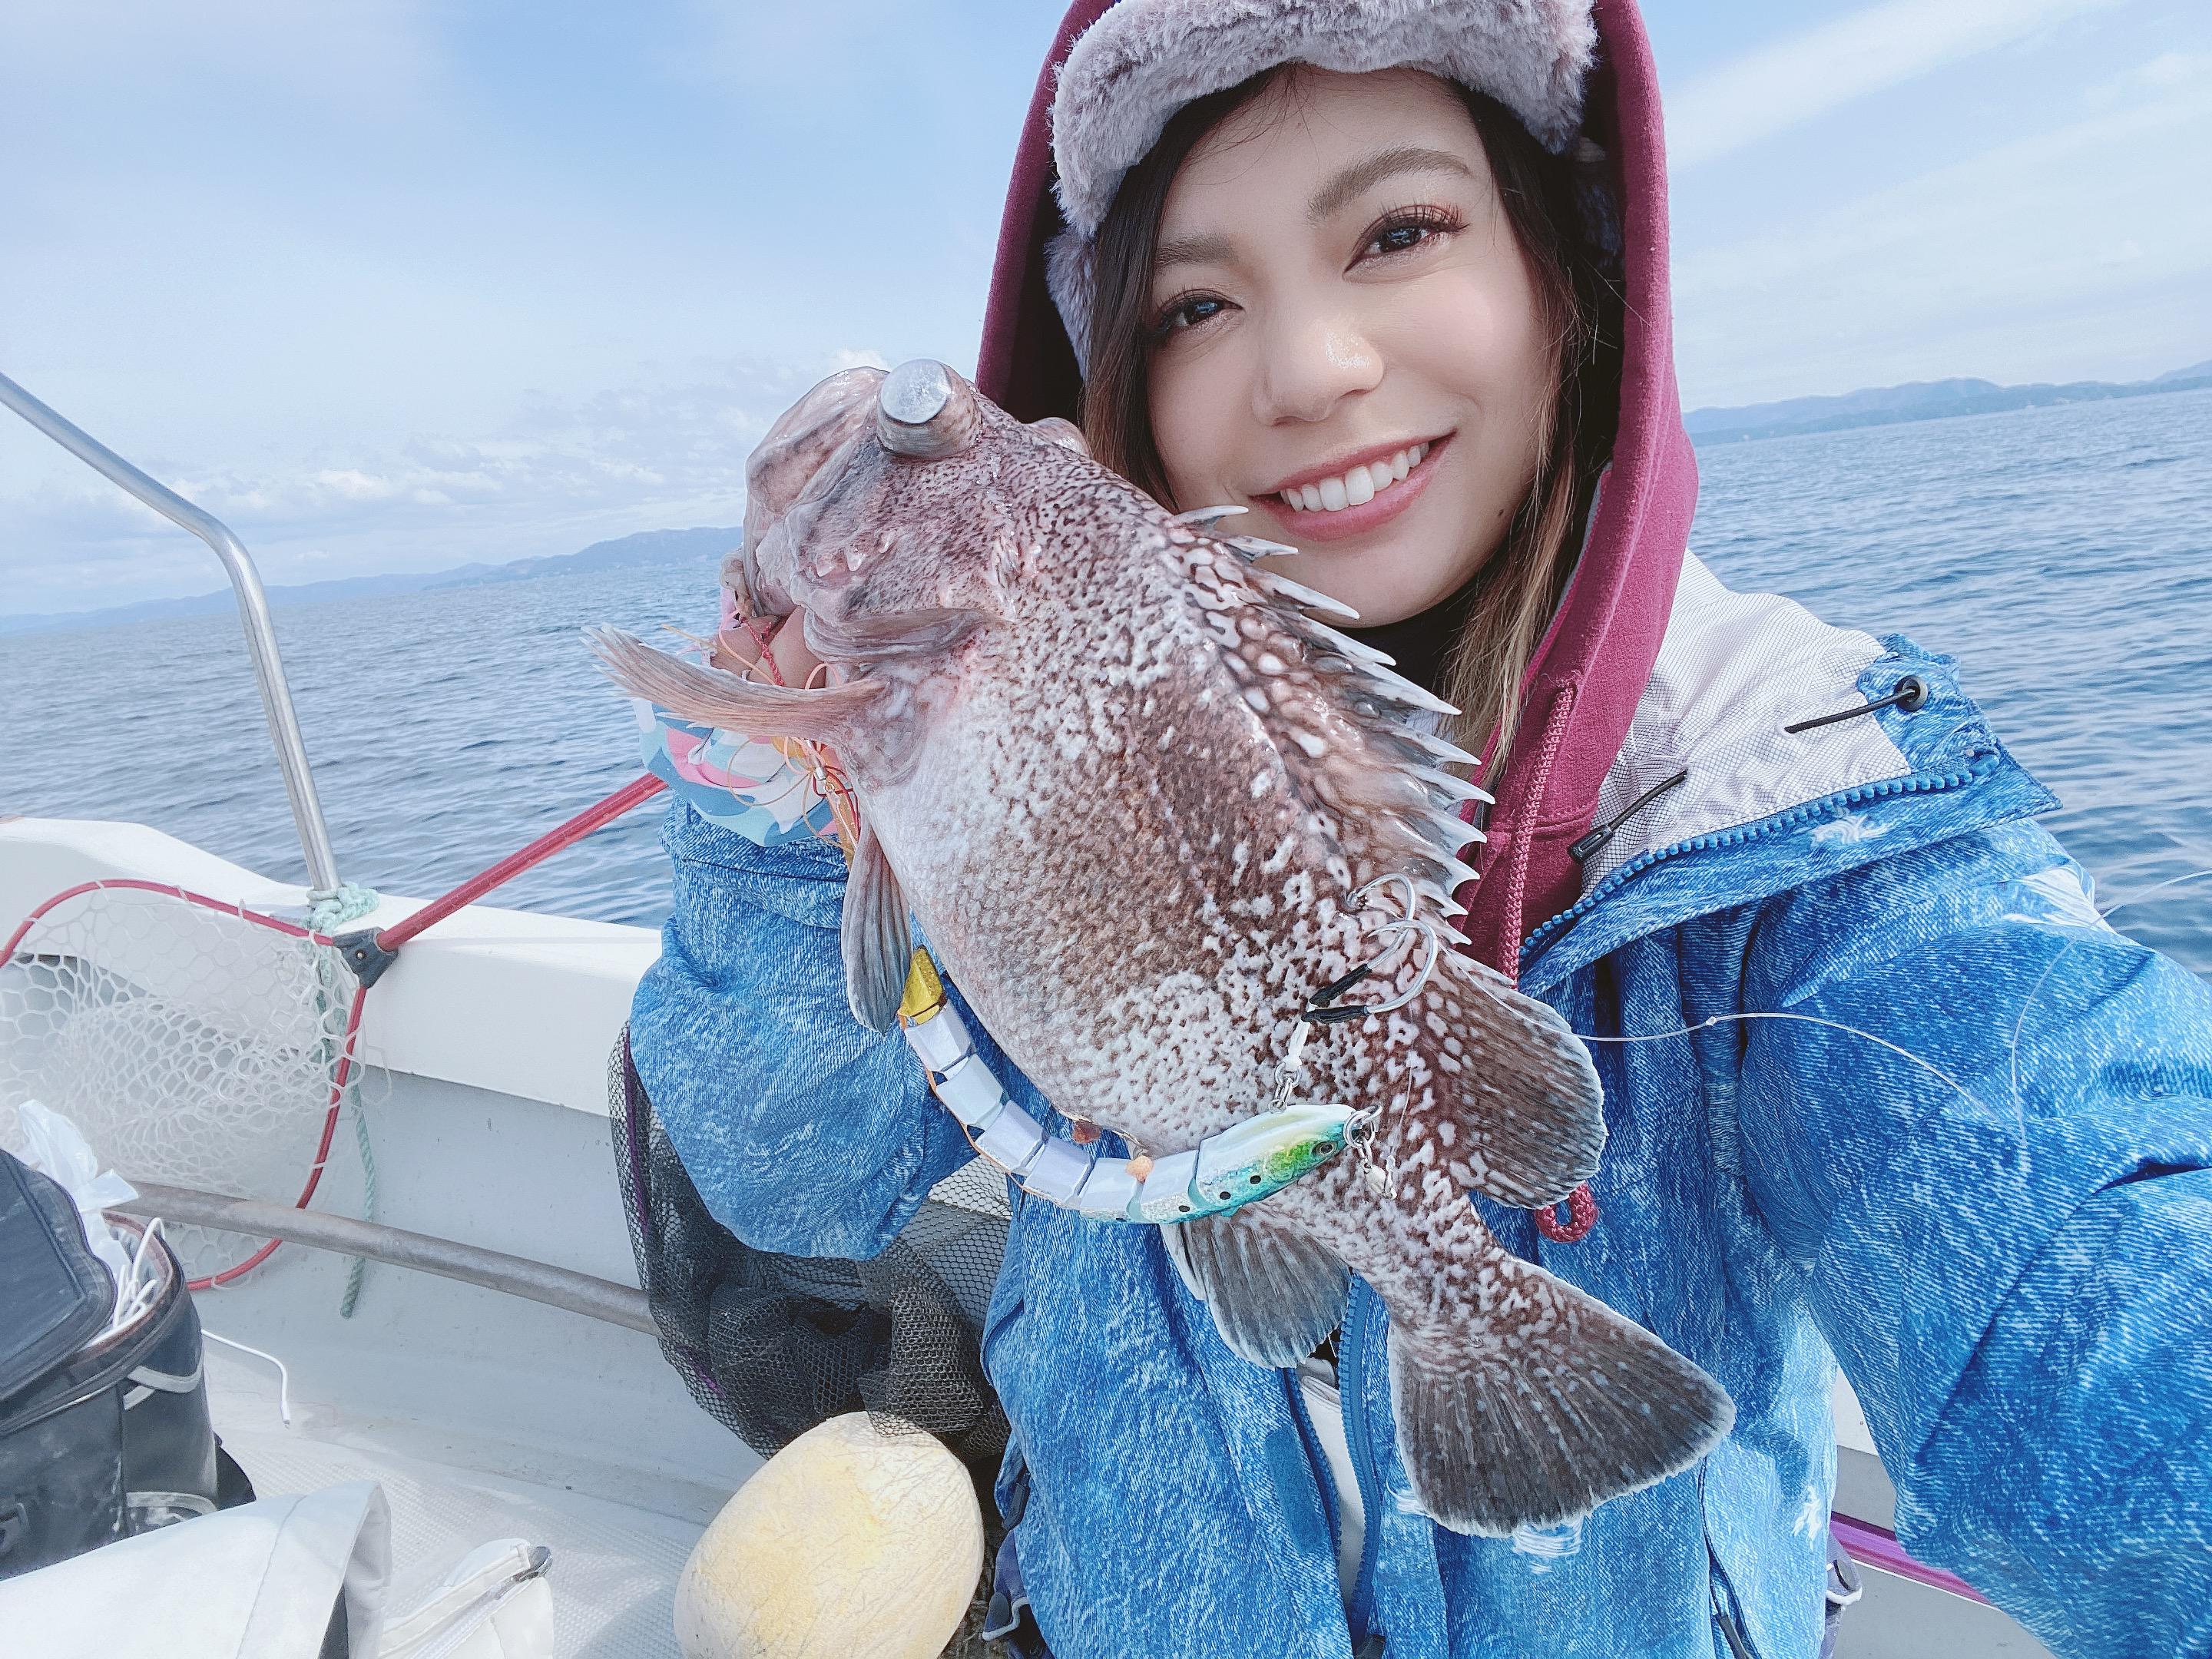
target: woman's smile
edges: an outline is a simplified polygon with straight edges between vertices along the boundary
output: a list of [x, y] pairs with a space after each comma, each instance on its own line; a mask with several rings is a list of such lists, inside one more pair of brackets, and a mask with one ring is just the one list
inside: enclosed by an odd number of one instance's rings
[[1405, 443], [1372, 446], [1295, 473], [1254, 497], [1292, 536], [1303, 541], [1333, 541], [1358, 536], [1391, 521], [1413, 504], [1428, 484], [1451, 433]]

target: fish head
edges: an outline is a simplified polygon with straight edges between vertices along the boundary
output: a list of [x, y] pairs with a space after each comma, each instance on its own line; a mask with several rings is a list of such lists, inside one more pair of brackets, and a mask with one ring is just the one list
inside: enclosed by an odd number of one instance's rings
[[1024, 425], [988, 402], [960, 374], [939, 362], [921, 358], [889, 372], [866, 368], [845, 371], [818, 384], [775, 423], [749, 463], [745, 544], [737, 576], [754, 614], [776, 616], [804, 609], [808, 643], [821, 659], [851, 671], [948, 649], [995, 613], [1024, 565], [1004, 482], [1024, 471], [1024, 461], [1085, 449], [1078, 429], [1059, 419]]
[[775, 422], [747, 463], [747, 498], [743, 548], [726, 572], [752, 615], [786, 617], [806, 600], [795, 593], [789, 520], [795, 512], [806, 518], [803, 505], [835, 486], [854, 450], [872, 429], [876, 394], [885, 371], [864, 366], [836, 374], [816, 385]]

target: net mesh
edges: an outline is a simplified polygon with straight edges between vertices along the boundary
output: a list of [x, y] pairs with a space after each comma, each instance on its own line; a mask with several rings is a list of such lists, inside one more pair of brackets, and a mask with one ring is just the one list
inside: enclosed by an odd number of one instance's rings
[[766, 1457], [827, 1418], [865, 1408], [880, 1422], [910, 1424], [938, 1435], [988, 1488], [1007, 1441], [1007, 1424], [979, 1364], [981, 1330], [1003, 1251], [1009, 1212], [1002, 1180], [977, 1161], [938, 1187], [887, 1250], [869, 1261], [805, 1258], [748, 1247], [709, 1215], [653, 1112], [630, 1062], [626, 1036], [610, 1062], [610, 1093], [617, 1166], [638, 1268], [666, 1356], [699, 1404]]
[[[104, 1164], [131, 1178], [287, 1204], [298, 1200], [321, 1155], [348, 1028], [353, 981], [331, 948], [173, 890], [104, 886], [52, 900], [27, 921], [0, 969], [0, 1146], [21, 1148], [17, 1105], [33, 1098], [73, 1120]], [[165, 1230], [191, 1278], [202, 1280], [238, 1267], [265, 1242], [210, 1229], [180, 1226]]]

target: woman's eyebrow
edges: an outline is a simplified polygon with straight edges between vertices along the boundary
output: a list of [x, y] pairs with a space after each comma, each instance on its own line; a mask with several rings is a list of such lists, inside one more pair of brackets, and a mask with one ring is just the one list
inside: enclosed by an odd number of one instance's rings
[[1154, 266], [1156, 271], [1182, 264], [1224, 264], [1231, 261], [1233, 251], [1229, 237], [1217, 234], [1198, 234], [1162, 240], [1155, 252]]
[[1446, 170], [1472, 179], [1474, 172], [1462, 158], [1445, 151], [1415, 146], [1399, 146], [1381, 151], [1345, 167], [1316, 191], [1308, 204], [1307, 215], [1310, 223], [1318, 227], [1344, 206], [1378, 182], [1402, 173]]
[[[1372, 185], [1400, 174], [1420, 172], [1450, 172], [1472, 179], [1477, 175], [1463, 159], [1444, 150], [1417, 146], [1396, 146], [1346, 166], [1320, 187], [1308, 203], [1307, 217], [1316, 227]], [[1163, 240], [1155, 252], [1155, 272], [1184, 264], [1226, 264], [1234, 258], [1231, 239], [1223, 234], [1202, 233]]]

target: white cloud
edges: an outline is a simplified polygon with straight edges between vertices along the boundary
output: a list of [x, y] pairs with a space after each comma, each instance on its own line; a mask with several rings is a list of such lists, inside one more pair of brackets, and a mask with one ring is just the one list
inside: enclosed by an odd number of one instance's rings
[[[681, 385], [617, 388], [578, 401], [535, 395], [497, 431], [474, 438], [427, 434], [387, 451], [320, 452], [249, 465], [225, 464], [170, 470], [164, 481], [233, 527], [273, 583], [571, 552], [595, 539], [646, 529], [740, 521], [746, 457], [767, 428], [824, 369], [738, 360]], [[198, 544], [57, 452], [34, 469], [19, 447], [0, 483], [0, 612], [64, 611], [213, 588], [220, 573]]]
[[2171, 52], [2160, 55], [2142, 66], [2138, 74], [2142, 82], [2155, 87], [2172, 87], [2212, 76], [2212, 53], [2190, 53]]
[[92, 77], [110, 93], [123, 86], [167, 100], [216, 102], [240, 93], [398, 126], [420, 112], [418, 101], [444, 75], [434, 9], [425, 0], [324, 0], [307, 5], [291, 0], [11, 0], [0, 9], [0, 58], [21, 81], [21, 95], [33, 95], [78, 77]]
[[1682, 170], [1741, 149], [1836, 108], [1960, 60], [2003, 46], [2068, 17], [2117, 3], [2118, 0], [1890, 0], [1737, 58], [1689, 83], [1668, 97], [1668, 153], [1671, 167]]
[[2201, 297], [2212, 283], [2212, 215], [2202, 208], [2201, 156], [2212, 151], [2212, 81], [2185, 80], [2100, 113], [2001, 145], [1850, 200], [1778, 212], [1753, 234], [1678, 257], [1673, 282], [1686, 392], [1692, 403], [1734, 403], [1953, 374], [2015, 380], [2155, 374], [2203, 356], [2211, 326]]

